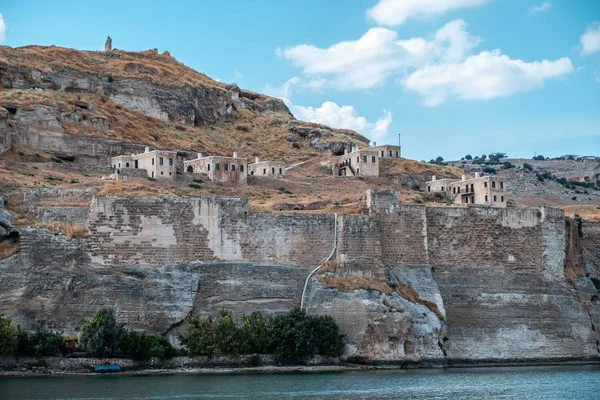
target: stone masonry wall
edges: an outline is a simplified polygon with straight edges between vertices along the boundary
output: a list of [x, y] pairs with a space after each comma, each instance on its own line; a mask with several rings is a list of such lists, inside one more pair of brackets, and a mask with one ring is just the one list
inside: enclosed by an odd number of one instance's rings
[[370, 264], [380, 264], [382, 259], [382, 245], [377, 222], [374, 218], [367, 216], [340, 216], [338, 219], [338, 226], [337, 257], [340, 262], [358, 262]]
[[96, 197], [93, 202], [88, 223], [90, 232], [89, 247], [93, 261], [103, 265], [137, 265], [160, 266], [172, 262], [184, 261], [188, 262], [216, 260], [223, 261], [248, 261], [271, 265], [285, 265], [303, 267], [314, 267], [327, 257], [333, 245], [334, 215], [268, 214], [250, 213], [246, 200], [221, 198], [166, 198], [132, 197]]
[[[535, 209], [505, 209], [476, 207], [462, 208], [441, 208], [428, 207], [427, 212], [427, 244], [430, 264], [439, 267], [478, 266], [514, 267], [521, 269], [542, 269], [545, 255], [545, 245], [554, 237], [545, 237], [544, 233], [547, 224], [540, 211]], [[557, 241], [564, 240], [564, 222], [562, 232], [554, 232]], [[557, 248], [554, 244], [552, 251], [564, 254], [564, 245]], [[547, 217], [551, 220], [559, 216], [554, 214]]]

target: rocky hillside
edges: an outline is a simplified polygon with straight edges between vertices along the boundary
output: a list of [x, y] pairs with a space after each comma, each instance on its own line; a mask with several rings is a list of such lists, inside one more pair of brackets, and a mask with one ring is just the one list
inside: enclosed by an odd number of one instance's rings
[[[68, 159], [84, 158], [88, 162], [105, 163], [107, 158], [131, 148], [116, 142], [221, 154], [228, 154], [235, 150], [247, 158], [256, 155], [297, 160], [317, 151], [328, 150], [338, 153], [351, 143], [368, 143], [367, 139], [358, 133], [295, 120], [281, 100], [218, 82], [178, 62], [166, 52], [160, 54], [155, 50], [136, 53], [117, 50], [106, 52], [79, 51], [67, 48], [30, 46], [20, 48], [0, 47], [0, 153], [9, 149], [11, 142], [23, 143], [38, 150]], [[81, 142], [80, 137], [91, 138]]]

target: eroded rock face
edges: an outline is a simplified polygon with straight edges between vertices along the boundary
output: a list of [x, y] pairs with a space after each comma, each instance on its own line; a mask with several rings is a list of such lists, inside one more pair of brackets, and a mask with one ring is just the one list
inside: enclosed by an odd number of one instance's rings
[[[160, 85], [147, 80], [94, 75], [66, 69], [54, 69], [50, 74], [24, 67], [0, 63], [0, 85], [7, 89], [25, 89], [38, 88], [65, 92], [86, 93], [84, 92], [100, 93], [109, 97], [115, 102], [134, 111], [162, 120], [197, 126], [213, 123], [221, 119], [233, 117], [236, 108], [244, 108], [257, 112], [272, 111], [291, 115], [283, 101], [247, 91], [242, 91], [236, 86], [225, 88], [219, 86], [177, 87]], [[137, 66], [128, 64], [125, 68], [137, 68]]]

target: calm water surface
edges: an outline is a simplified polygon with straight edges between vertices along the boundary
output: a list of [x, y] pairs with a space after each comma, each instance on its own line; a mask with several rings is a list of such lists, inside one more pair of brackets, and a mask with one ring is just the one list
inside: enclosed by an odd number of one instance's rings
[[600, 399], [600, 366], [580, 366], [576, 367], [531, 367], [431, 370], [405, 370], [311, 373], [175, 375], [141, 376], [74, 376], [52, 377], [0, 378], [0, 399], [83, 399], [87, 400], [122, 399], [334, 399], [450, 399], [473, 400], [502, 399]]

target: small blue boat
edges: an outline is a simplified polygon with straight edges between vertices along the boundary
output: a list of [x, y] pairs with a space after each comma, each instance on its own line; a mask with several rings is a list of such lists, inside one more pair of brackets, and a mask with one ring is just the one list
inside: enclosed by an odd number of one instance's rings
[[120, 366], [116, 364], [111, 364], [113, 365], [105, 365], [93, 366], [93, 368], [94, 372], [120, 372], [121, 369]]

